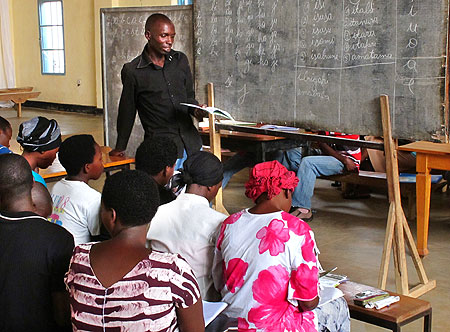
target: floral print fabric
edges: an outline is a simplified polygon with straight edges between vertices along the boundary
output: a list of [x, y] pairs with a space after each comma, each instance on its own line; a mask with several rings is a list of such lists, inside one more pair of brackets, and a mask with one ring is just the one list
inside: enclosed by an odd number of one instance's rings
[[267, 214], [251, 214], [247, 209], [230, 216], [223, 222], [216, 246], [214, 262], [213, 278], [216, 288], [221, 291], [224, 301], [229, 304], [225, 312], [229, 316], [238, 318], [238, 331], [268, 331], [273, 332], [294, 331], [317, 332], [317, 319], [313, 311], [299, 312], [297, 300], [308, 301], [318, 296], [318, 271], [313, 232], [305, 222], [283, 211]]

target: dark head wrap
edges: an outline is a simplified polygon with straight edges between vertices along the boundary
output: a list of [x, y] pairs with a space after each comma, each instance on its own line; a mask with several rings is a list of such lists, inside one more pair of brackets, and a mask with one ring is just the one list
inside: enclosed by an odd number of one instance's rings
[[220, 160], [214, 155], [208, 152], [203, 151], [199, 151], [187, 157], [183, 165], [183, 169], [181, 169], [181, 174], [184, 184], [188, 185], [192, 184], [196, 184], [204, 186], [212, 186], [216, 185], [222, 181], [223, 177], [223, 166]]
[[24, 122], [19, 126], [19, 132], [17, 137], [17, 141], [25, 150], [33, 152], [36, 151], [46, 151], [54, 149], [60, 146], [61, 142], [61, 132], [56, 120], [50, 120], [44, 117], [40, 117], [31, 118], [31, 120]]
[[282, 189], [293, 190], [295, 189], [299, 181], [294, 172], [288, 170], [281, 164], [277, 161], [268, 161], [256, 165], [250, 171], [249, 179], [245, 185], [246, 190], [245, 195], [255, 202], [261, 194], [266, 193], [269, 200], [280, 193]]

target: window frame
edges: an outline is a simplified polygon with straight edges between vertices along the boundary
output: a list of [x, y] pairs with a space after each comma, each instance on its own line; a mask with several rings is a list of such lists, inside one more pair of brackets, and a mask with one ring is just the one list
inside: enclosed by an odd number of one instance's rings
[[[41, 71], [41, 75], [53, 75], [62, 76], [66, 75], [66, 69], [65, 46], [65, 40], [64, 21], [64, 17], [63, 0], [37, 0], [38, 8], [37, 13], [38, 11], [38, 18], [39, 40], [40, 53]], [[41, 25], [41, 5], [47, 2], [61, 2], [61, 25]], [[43, 49], [43, 45], [41, 29], [43, 27], [53, 27], [56, 26], [61, 26], [62, 30], [62, 49]], [[50, 51], [53, 50], [63, 50], [63, 62], [64, 68], [63, 72], [57, 72], [59, 73], [51, 72], [44, 72], [44, 51]]]
[[193, 4], [193, 1], [191, 0], [178, 0], [178, 5], [189, 5]]

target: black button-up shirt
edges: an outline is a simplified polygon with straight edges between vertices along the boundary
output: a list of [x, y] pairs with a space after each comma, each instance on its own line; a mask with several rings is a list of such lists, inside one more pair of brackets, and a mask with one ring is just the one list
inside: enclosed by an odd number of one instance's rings
[[181, 102], [194, 104], [198, 104], [193, 87], [193, 81], [187, 58], [184, 53], [173, 50], [165, 56], [165, 62], [163, 68], [153, 64], [147, 54], [147, 44], [141, 55], [124, 65], [121, 74], [123, 88], [120, 100], [117, 124], [118, 135], [116, 149], [125, 150], [132, 130], [137, 110], [145, 132], [145, 138], [159, 136], [168, 137], [176, 143], [178, 150], [178, 157], [181, 158], [184, 148], [190, 154], [201, 149], [202, 144], [200, 136], [191, 119], [189, 109], [185, 106], [180, 105]]

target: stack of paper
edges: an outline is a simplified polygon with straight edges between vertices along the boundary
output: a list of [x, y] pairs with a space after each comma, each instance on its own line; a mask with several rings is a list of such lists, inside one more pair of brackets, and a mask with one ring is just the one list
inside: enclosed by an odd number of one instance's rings
[[339, 284], [348, 280], [347, 276], [328, 273], [324, 276], [319, 278], [319, 282], [322, 287], [337, 287]]

